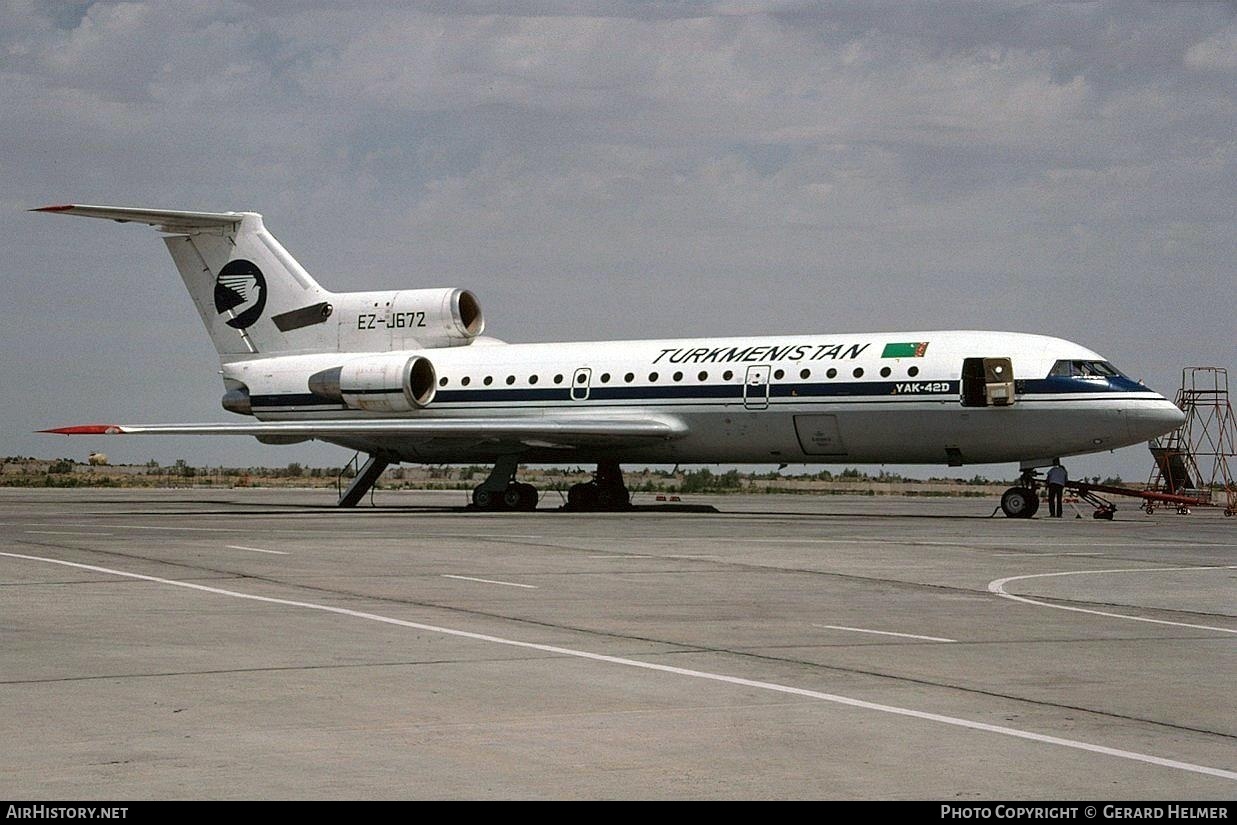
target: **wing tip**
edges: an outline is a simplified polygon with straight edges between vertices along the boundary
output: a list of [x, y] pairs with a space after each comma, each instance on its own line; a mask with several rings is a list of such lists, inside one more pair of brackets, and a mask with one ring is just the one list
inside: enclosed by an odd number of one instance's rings
[[53, 205], [31, 209], [27, 211], [36, 212], [51, 212], [51, 213], [68, 211], [76, 208], [76, 204], [66, 204], [62, 205]]
[[92, 424], [88, 425], [79, 425], [39, 430], [38, 433], [68, 435], [91, 435], [118, 434], [123, 432], [122, 426], [114, 424]]

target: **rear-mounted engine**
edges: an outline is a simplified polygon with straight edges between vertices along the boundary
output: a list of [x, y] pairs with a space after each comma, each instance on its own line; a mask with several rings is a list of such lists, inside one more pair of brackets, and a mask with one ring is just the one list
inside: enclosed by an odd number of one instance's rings
[[319, 396], [343, 403], [352, 409], [374, 412], [406, 412], [428, 406], [436, 395], [437, 377], [432, 363], [422, 356], [392, 355], [352, 360], [338, 367], [316, 373], [309, 378], [308, 384], [310, 391]]

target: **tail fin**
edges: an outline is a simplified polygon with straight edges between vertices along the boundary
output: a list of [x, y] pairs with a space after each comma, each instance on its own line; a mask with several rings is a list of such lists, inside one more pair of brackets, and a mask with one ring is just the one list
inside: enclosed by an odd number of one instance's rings
[[323, 289], [264, 227], [261, 214], [250, 212], [209, 213], [68, 204], [33, 210], [148, 224], [167, 234], [164, 240], [220, 356], [257, 353], [270, 354], [336, 349], [339, 340], [336, 325], [324, 323], [332, 313], [331, 293]]

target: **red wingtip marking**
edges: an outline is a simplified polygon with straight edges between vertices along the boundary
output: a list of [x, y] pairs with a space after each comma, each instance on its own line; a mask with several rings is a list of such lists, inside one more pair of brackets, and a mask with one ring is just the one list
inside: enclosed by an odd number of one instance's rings
[[87, 435], [118, 434], [122, 432], [121, 428], [117, 425], [111, 424], [94, 424], [92, 425], [81, 425], [49, 429], [38, 431], [44, 433], [52, 434], [75, 435]]
[[70, 203], [69, 205], [55, 205], [38, 208], [29, 211], [50, 212], [61, 212], [70, 210], [76, 207]]

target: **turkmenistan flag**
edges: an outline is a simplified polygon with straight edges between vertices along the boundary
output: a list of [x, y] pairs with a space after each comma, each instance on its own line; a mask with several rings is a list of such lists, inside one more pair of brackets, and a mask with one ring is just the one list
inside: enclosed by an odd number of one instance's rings
[[924, 357], [929, 342], [909, 342], [907, 343], [890, 343], [885, 345], [881, 357], [885, 358]]

